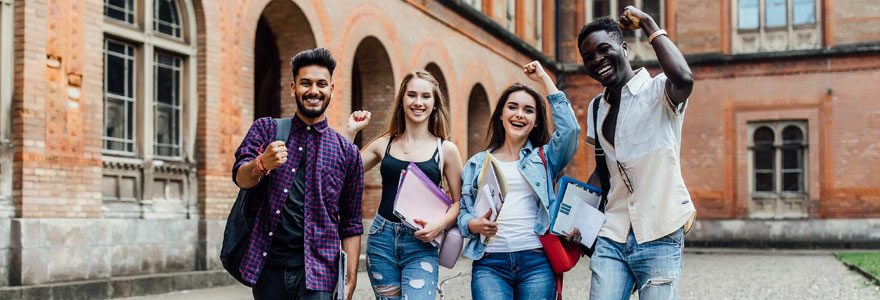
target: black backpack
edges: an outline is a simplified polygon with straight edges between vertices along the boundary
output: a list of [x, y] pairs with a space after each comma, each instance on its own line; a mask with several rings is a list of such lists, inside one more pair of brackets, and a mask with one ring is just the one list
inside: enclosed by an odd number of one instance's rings
[[[238, 281], [247, 286], [253, 285], [244, 280], [239, 270], [242, 261], [247, 251], [258, 209], [258, 205], [268, 206], [267, 196], [267, 189], [271, 186], [272, 176], [266, 176], [254, 187], [250, 189], [240, 189], [226, 222], [221, 250], [219, 258], [225, 270]], [[289, 118], [274, 118], [277, 129], [274, 141], [282, 141], [286, 143], [289, 137], [293, 121]], [[264, 227], [268, 226], [268, 218], [263, 223]]]

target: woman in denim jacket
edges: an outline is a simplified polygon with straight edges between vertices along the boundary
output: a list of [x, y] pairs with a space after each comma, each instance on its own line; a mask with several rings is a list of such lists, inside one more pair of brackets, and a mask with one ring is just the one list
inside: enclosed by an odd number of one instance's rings
[[[490, 120], [488, 150], [478, 153], [469, 159], [463, 169], [461, 207], [457, 222], [463, 236], [470, 239], [465, 248], [464, 255], [473, 259], [471, 291], [473, 299], [554, 299], [556, 294], [554, 274], [543, 250], [538, 237], [547, 232], [550, 226], [549, 206], [556, 201], [548, 174], [552, 179], [569, 163], [577, 148], [577, 140], [580, 129], [570, 103], [564, 94], [559, 91], [537, 61], [524, 65], [523, 70], [529, 79], [542, 85], [551, 109], [555, 130], [551, 135], [548, 129], [545, 103], [535, 91], [523, 85], [515, 84], [504, 91], [498, 101]], [[510, 187], [496, 222], [488, 221], [486, 215], [476, 216], [474, 206], [480, 173], [487, 155], [492, 155], [500, 164], [503, 175]], [[539, 154], [539, 147], [543, 149], [546, 159], [546, 166]], [[481, 242], [480, 235], [492, 238], [488, 244]]]

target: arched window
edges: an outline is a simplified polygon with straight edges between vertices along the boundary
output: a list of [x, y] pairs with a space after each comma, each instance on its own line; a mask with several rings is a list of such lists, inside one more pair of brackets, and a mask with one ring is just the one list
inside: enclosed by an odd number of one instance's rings
[[483, 85], [479, 83], [473, 86], [469, 94], [467, 112], [468, 110], [467, 129], [467, 157], [471, 157], [478, 152], [485, 150], [487, 142], [487, 132], [489, 123], [490, 105], [487, 93]]
[[806, 217], [807, 213], [806, 194], [806, 152], [807, 146], [806, 133], [806, 123], [801, 121], [775, 121], [749, 124], [751, 134], [750, 143], [750, 162], [749, 166], [751, 175], [750, 181], [751, 197], [750, 216], [757, 218], [793, 218]]
[[179, 12], [176, 1], [172, 0], [154, 0], [154, 10], [153, 15], [154, 19], [153, 24], [153, 31], [179, 38], [181, 35], [181, 28]]
[[191, 171], [194, 166], [194, 142], [185, 137], [195, 137], [196, 81], [196, 28], [192, 5], [189, 1], [169, 0], [104, 0], [104, 108], [103, 137], [104, 159], [103, 194], [105, 217], [182, 218], [188, 216], [195, 196], [189, 192], [189, 186], [195, 178]]

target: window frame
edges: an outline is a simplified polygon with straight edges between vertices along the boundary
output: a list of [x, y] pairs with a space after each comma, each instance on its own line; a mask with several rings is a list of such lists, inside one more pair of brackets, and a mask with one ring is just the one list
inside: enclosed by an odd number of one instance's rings
[[[114, 198], [111, 194], [103, 195], [104, 218], [186, 218], [197, 216], [196, 193], [191, 187], [196, 185], [196, 162], [194, 158], [198, 111], [197, 76], [197, 27], [193, 3], [189, 0], [175, 0], [181, 24], [179, 39], [157, 31], [157, 27], [153, 25], [155, 0], [135, 0], [137, 26], [121, 23], [105, 17], [103, 24], [103, 38], [127, 43], [135, 47], [135, 74], [134, 134], [136, 138], [134, 146], [137, 150], [130, 154], [118, 153], [104, 149], [102, 142], [103, 180], [109, 185], [101, 189], [122, 194], [122, 185], [109, 186], [113, 181], [119, 184], [121, 178], [136, 178], [134, 190], [136, 200]], [[176, 156], [157, 155], [157, 129], [155, 125], [158, 65], [156, 59], [160, 53], [174, 56], [181, 61], [177, 84], [179, 112], [179, 118], [173, 131], [178, 134], [177, 146], [178, 152]], [[154, 189], [160, 188], [162, 180], [182, 180], [184, 188], [181, 203], [174, 199], [153, 199]]]
[[[177, 141], [170, 144], [163, 144], [158, 141], [158, 131], [154, 124], [153, 144], [154, 149], [153, 152], [155, 156], [160, 158], [174, 160], [180, 159], [183, 153], [182, 140], [183, 128], [182, 124], [183, 112], [183, 102], [182, 96], [183, 88], [182, 84], [183, 80], [183, 58], [178, 55], [173, 54], [162, 51], [154, 51], [153, 76], [153, 96], [152, 100], [153, 106], [153, 118], [151, 121], [155, 122], [158, 115], [157, 110], [162, 107], [169, 108], [173, 111], [172, 116], [180, 125], [176, 128], [172, 128], [172, 134], [175, 134]], [[160, 55], [164, 55], [174, 58], [179, 65], [177, 66], [169, 66], [177, 75], [177, 82], [174, 83], [176, 91], [177, 103], [167, 104], [161, 103], [158, 98], [158, 79], [159, 73], [158, 69], [164, 65], [158, 61]], [[159, 147], [171, 147], [176, 150], [177, 154], [168, 156], [159, 154]]]
[[[107, 90], [107, 76], [103, 76], [103, 102], [104, 108], [103, 117], [106, 121], [107, 113], [107, 103], [110, 98], [126, 103], [123, 110], [124, 120], [124, 125], [123, 130], [125, 136], [130, 130], [131, 134], [130, 139], [122, 138], [118, 141], [108, 141], [110, 142], [131, 143], [131, 150], [113, 150], [106, 147], [108, 139], [116, 139], [118, 138], [106, 136], [106, 123], [102, 121], [102, 149], [105, 154], [110, 154], [120, 156], [132, 157], [137, 156], [138, 148], [138, 137], [136, 127], [138, 122], [137, 113], [138, 75], [136, 71], [138, 58], [137, 53], [136, 46], [130, 43], [111, 38], [104, 38], [103, 45], [104, 67], [103, 72], [107, 73], [107, 56], [110, 55], [107, 47], [110, 42], [120, 44], [132, 50], [132, 55], [122, 54], [122, 59], [130, 59], [132, 68], [131, 73], [130, 84], [133, 90], [130, 97], [126, 95], [111, 95]], [[131, 110], [134, 115], [129, 115], [128, 110], [128, 105], [132, 105]], [[120, 56], [118, 53], [113, 56]], [[124, 84], [128, 85], [127, 80]], [[125, 64], [127, 69], [128, 63]], [[130, 117], [131, 121], [127, 122]]]
[[[739, 5], [742, 0], [731, 0], [730, 5], [731, 35], [732, 53], [750, 53], [812, 49], [822, 48], [822, 12], [820, 0], [813, 0], [813, 23], [794, 24], [794, 0], [785, 0], [785, 24], [777, 26], [767, 26], [767, 0], [756, 0], [758, 5], [757, 17], [758, 23], [756, 28], [740, 28], [740, 14]], [[812, 41], [805, 42], [798, 40], [805, 32]]]
[[[165, 0], [148, 0], [153, 2], [153, 17], [151, 22], [152, 26], [152, 32], [159, 36], [160, 36], [177, 41], [183, 41], [184, 28], [182, 14], [180, 6], [178, 0], [172, 0], [175, 4], [174, 8], [178, 18], [178, 24], [171, 23], [160, 20], [158, 15], [159, 5], [160, 1], [167, 1]], [[168, 34], [160, 31], [158, 28], [163, 23], [167, 26], [171, 27], [172, 31], [176, 30], [180, 35]]]
[[[809, 214], [808, 200], [809, 196], [809, 181], [807, 177], [809, 173], [809, 141], [808, 120], [777, 120], [770, 121], [749, 122], [747, 126], [748, 148], [747, 162], [748, 176], [748, 188], [750, 207], [761, 201], [775, 201], [776, 209], [770, 215], [765, 211], [757, 211], [750, 208], [750, 218], [762, 219], [771, 218], [775, 219], [792, 218], [806, 218]], [[773, 150], [773, 192], [757, 191], [756, 187], [758, 171], [756, 167], [756, 149], [769, 147], [762, 145], [755, 145], [754, 135], [757, 130], [766, 127], [774, 133], [773, 142], [770, 146]], [[798, 147], [800, 158], [800, 191], [785, 191], [784, 180], [783, 149]], [[786, 144], [783, 139], [782, 132], [790, 126], [796, 127], [802, 135], [802, 139], [799, 144]], [[779, 207], [785, 201], [799, 201], [803, 201], [804, 211], [795, 213], [784, 211]]]
[[[132, 4], [132, 7], [130, 11], [123, 11], [128, 17], [128, 13], [131, 13], [132, 21], [122, 20], [111, 17], [106, 14], [108, 0], [104, 0], [102, 7], [103, 12], [102, 13], [105, 22], [113, 22], [121, 25], [138, 28], [139, 27], [140, 19], [138, 18], [138, 14], [139, 2], [143, 0], [131, 0]], [[112, 9], [121, 10], [116, 6], [114, 5], [115, 8], [110, 8]], [[120, 8], [122, 10], [126, 10], [126, 8]]]

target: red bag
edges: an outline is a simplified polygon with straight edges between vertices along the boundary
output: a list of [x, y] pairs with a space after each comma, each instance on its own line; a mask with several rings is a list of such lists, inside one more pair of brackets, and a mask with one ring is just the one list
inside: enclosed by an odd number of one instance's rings
[[[552, 234], [549, 230], [546, 234], [539, 236], [539, 238], [552, 269], [556, 276], [557, 294], [557, 299], [562, 300], [562, 291], [563, 273], [572, 269], [577, 263], [583, 252], [578, 243], [571, 243], [563, 241], [559, 236]], [[545, 156], [542, 148], [539, 148], [539, 154], [542, 160], [548, 179], [548, 189], [554, 185], [549, 184], [550, 179]]]
[[539, 237], [545, 253], [547, 256], [554, 273], [560, 274], [571, 270], [577, 263], [582, 254], [581, 248], [576, 244], [562, 241], [562, 239], [558, 236], [548, 232], [549, 233], [539, 236]]

